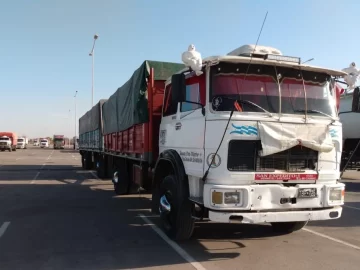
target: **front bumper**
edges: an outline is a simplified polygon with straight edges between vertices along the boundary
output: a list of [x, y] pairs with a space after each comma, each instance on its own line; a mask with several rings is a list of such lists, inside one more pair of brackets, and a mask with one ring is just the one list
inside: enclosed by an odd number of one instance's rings
[[0, 149], [10, 149], [11, 147], [12, 146], [6, 145], [0, 145]]
[[342, 211], [342, 206], [338, 206], [330, 209], [326, 209], [307, 211], [295, 211], [273, 212], [238, 213], [226, 212], [221, 212], [209, 211], [209, 219], [216, 222], [223, 223], [243, 223], [254, 224], [259, 223], [282, 222], [311, 221], [312, 220], [322, 220], [337, 219], [341, 217]]
[[[229, 222], [233, 219], [245, 223], [280, 222], [293, 221], [320, 220], [340, 218], [342, 211], [342, 206], [344, 203], [344, 191], [345, 187], [344, 183], [324, 184], [299, 184], [290, 187], [276, 184], [248, 185], [226, 185], [204, 184], [204, 206], [209, 209], [209, 218], [214, 221], [221, 222]], [[298, 193], [300, 188], [311, 188], [316, 190], [316, 196], [312, 198], [301, 198]], [[237, 197], [236, 202], [230, 202], [225, 200], [226, 194]], [[335, 193], [339, 195], [336, 200], [334, 197]]]

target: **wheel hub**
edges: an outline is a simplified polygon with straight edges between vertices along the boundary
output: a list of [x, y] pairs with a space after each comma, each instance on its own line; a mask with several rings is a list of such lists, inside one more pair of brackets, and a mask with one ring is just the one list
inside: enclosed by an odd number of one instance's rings
[[167, 199], [165, 195], [164, 195], [160, 198], [160, 202], [159, 209], [160, 214], [167, 214], [171, 212], [171, 206]]
[[112, 179], [113, 183], [116, 183], [114, 184], [118, 183], [118, 172], [115, 172]]

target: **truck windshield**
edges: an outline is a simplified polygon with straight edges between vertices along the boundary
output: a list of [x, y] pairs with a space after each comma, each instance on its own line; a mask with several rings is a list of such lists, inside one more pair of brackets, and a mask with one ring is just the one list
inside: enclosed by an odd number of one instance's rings
[[[299, 76], [295, 76], [294, 68], [287, 74], [286, 69], [282, 68], [281, 73], [272, 74], [250, 74], [249, 72], [245, 78], [245, 73], [241, 74], [236, 74], [232, 72], [212, 73], [211, 87], [212, 109], [218, 111], [231, 111], [234, 107], [234, 102], [231, 98], [244, 100], [252, 102], [260, 106], [261, 108], [244, 103], [241, 106], [243, 111], [254, 112], [264, 112], [264, 110], [277, 114], [280, 110], [279, 94], [281, 95], [281, 112], [285, 114], [304, 114], [306, 109], [308, 114], [335, 116], [335, 107], [334, 98], [330, 86], [330, 81], [324, 75], [313, 72], [307, 72], [304, 82]], [[276, 74], [280, 77], [279, 82], [281, 93], [279, 93], [279, 86], [276, 78]], [[306, 108], [305, 100], [308, 103]], [[309, 78], [315, 78], [311, 81]]]
[[42, 143], [47, 143], [47, 141], [45, 140], [41, 140]]
[[16, 141], [21, 142], [25, 141], [23, 140], [25, 139], [19, 139]]
[[10, 138], [0, 138], [1, 141], [6, 141], [10, 140]]

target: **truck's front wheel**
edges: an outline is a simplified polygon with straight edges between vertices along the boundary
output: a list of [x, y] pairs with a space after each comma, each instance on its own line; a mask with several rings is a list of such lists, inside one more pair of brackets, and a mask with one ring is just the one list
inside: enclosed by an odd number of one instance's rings
[[187, 183], [178, 179], [173, 175], [169, 175], [164, 178], [160, 184], [160, 201], [159, 210], [163, 228], [166, 234], [171, 238], [177, 240], [185, 240], [189, 239], [192, 235], [194, 227], [194, 220], [191, 214], [193, 205], [188, 199], [187, 189], [186, 185]]
[[301, 229], [309, 222], [306, 221], [303, 221], [299, 222], [279, 222], [271, 223], [272, 227], [274, 232], [281, 233], [285, 233], [285, 234], [300, 230]]

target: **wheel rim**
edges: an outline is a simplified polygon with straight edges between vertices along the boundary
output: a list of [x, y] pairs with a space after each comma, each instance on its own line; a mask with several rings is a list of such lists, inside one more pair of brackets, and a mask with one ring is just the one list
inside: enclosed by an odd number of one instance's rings
[[113, 175], [112, 180], [115, 185], [118, 183], [118, 173], [116, 170]]
[[175, 211], [173, 203], [173, 198], [172, 194], [170, 190], [166, 190], [160, 198], [160, 203], [159, 210], [161, 219], [162, 217], [163, 222], [163, 226], [164, 226], [166, 230], [171, 230], [171, 229], [174, 225], [173, 221], [175, 213]]

